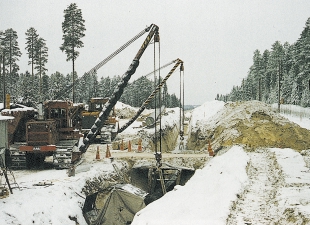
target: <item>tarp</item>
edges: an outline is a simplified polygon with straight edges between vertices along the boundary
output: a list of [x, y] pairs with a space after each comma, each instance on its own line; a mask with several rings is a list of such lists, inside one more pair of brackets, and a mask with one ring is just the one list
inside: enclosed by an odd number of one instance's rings
[[108, 189], [89, 196], [86, 198], [85, 203], [83, 209], [83, 213], [86, 220], [88, 224], [95, 225], [119, 225], [130, 224], [133, 219], [135, 214], [139, 211], [145, 207], [144, 199], [147, 193], [136, 187], [130, 184], [118, 184]]

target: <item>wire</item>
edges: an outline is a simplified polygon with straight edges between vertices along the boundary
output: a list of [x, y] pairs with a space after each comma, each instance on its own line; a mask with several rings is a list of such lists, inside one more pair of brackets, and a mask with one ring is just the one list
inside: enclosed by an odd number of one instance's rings
[[[90, 70], [86, 73], [84, 73], [81, 77], [76, 80], [76, 84], [77, 83], [83, 79], [81, 78], [85, 78], [86, 76], [95, 74], [97, 71], [99, 69], [108, 62], [125, 49], [131, 44], [139, 38], [148, 31], [149, 28], [148, 28], [146, 29], [145, 29], [140, 32], [127, 42], [118, 49], [111, 54], [103, 60]], [[57, 99], [61, 96], [70, 91], [73, 86], [73, 84], [70, 84], [65, 90], [60, 93], [57, 94], [55, 98]], [[152, 26], [151, 24], [150, 28]]]
[[[176, 60], [174, 60], [166, 64], [161, 67], [160, 67], [155, 70], [156, 72], [159, 71], [164, 68], [167, 67], [172, 64], [176, 62]], [[155, 73], [154, 72], [154, 71], [151, 72], [141, 77], [147, 77]]]
[[[162, 103], [162, 87], [160, 87], [159, 94], [159, 101], [160, 113], [159, 117], [160, 115], [160, 128], [159, 132], [160, 144], [160, 155], [162, 152], [162, 115], [161, 117], [162, 113], [161, 111]], [[158, 52], [159, 50], [158, 56], [159, 54], [158, 58], [159, 62], [158, 63], [158, 67], [160, 68], [160, 58], [161, 54], [160, 49], [160, 40], [158, 40]], [[159, 77], [158, 81], [160, 85], [161, 76], [160, 75], [160, 70], [159, 71]], [[159, 162], [159, 165], [161, 165], [161, 162]]]
[[[154, 119], [155, 127], [154, 129], [155, 135], [154, 139], [155, 143], [155, 157], [156, 157], [158, 153], [157, 150], [157, 128], [156, 124], [157, 114], [157, 98], [155, 94], [154, 103]], [[154, 88], [155, 90], [157, 85], [156, 82], [156, 48], [155, 39], [154, 41], [154, 73], [153, 71], [154, 75]]]

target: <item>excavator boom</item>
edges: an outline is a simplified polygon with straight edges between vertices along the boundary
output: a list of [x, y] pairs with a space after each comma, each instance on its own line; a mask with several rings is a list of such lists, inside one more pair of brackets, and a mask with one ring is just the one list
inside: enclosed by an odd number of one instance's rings
[[149, 103], [155, 96], [158, 91], [159, 93], [159, 91], [166, 82], [167, 80], [173, 73], [179, 65], [181, 65], [180, 68], [181, 72], [184, 68], [183, 67], [183, 61], [179, 59], [175, 59], [177, 60], [174, 60], [175, 64], [174, 66], [162, 81], [160, 84], [158, 84], [156, 88], [152, 93], [145, 101], [141, 106], [134, 117], [133, 117], [124, 125], [118, 130], [118, 134], [122, 132], [132, 124], [141, 114]]
[[[96, 73], [97, 73], [98, 69], [99, 69], [108, 62], [121, 52], [131, 44], [152, 28], [153, 24], [150, 25], [150, 26], [144, 29], [139, 33], [123, 45], [107, 57], [90, 70], [86, 73], [80, 78], [76, 81], [77, 83], [82, 80], [82, 78], [88, 75], [92, 75]], [[56, 94], [55, 99], [58, 99], [66, 93], [67, 93], [72, 89], [73, 85], [74, 84], [70, 84], [66, 89]]]
[[145, 50], [151, 41], [153, 37], [154, 35], [154, 37], [158, 36], [158, 32], [159, 28], [156, 24], [152, 24], [149, 29], [149, 33], [139, 50], [125, 74], [122, 76], [122, 80], [121, 81], [118, 85], [118, 87], [112, 95], [110, 99], [104, 106], [98, 117], [95, 122], [86, 136], [83, 140], [83, 144], [79, 145], [79, 150], [81, 153], [85, 153], [90, 144], [94, 141], [96, 135], [102, 127], [104, 123], [104, 121], [108, 118], [109, 114], [123, 93], [125, 87], [127, 86], [128, 82], [133, 74], [135, 73], [136, 69], [139, 65], [139, 61]]

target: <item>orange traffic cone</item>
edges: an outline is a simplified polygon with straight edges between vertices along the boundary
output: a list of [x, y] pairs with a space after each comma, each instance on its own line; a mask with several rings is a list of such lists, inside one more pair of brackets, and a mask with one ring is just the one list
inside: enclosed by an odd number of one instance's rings
[[100, 157], [99, 146], [97, 146], [96, 157], [96, 159], [100, 159]]
[[214, 153], [211, 146], [210, 142], [209, 140], [208, 148], [209, 156], [214, 156]]
[[143, 140], [139, 139], [138, 144], [138, 152], [142, 152], [142, 141]]
[[109, 145], [107, 145], [106, 156], [106, 158], [110, 158], [111, 157], [111, 153], [109, 149]]
[[130, 140], [129, 139], [128, 146], [128, 152], [131, 152], [132, 150], [132, 148]]
[[124, 145], [123, 140], [122, 138], [121, 147], [120, 145], [120, 150], [123, 151], [124, 149]]

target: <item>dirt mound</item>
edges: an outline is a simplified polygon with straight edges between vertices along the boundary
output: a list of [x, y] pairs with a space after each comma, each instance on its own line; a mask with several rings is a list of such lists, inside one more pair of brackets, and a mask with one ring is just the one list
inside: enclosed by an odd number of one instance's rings
[[207, 149], [208, 143], [210, 141], [214, 150], [220, 149], [225, 146], [230, 146], [236, 144], [241, 144], [251, 148], [264, 147], [270, 147], [291, 148], [297, 150], [301, 150], [310, 148], [310, 131], [288, 120], [272, 110], [270, 106], [258, 101], [249, 101], [247, 102], [240, 102], [228, 103], [205, 123], [199, 125], [192, 129], [187, 144], [188, 149]]

